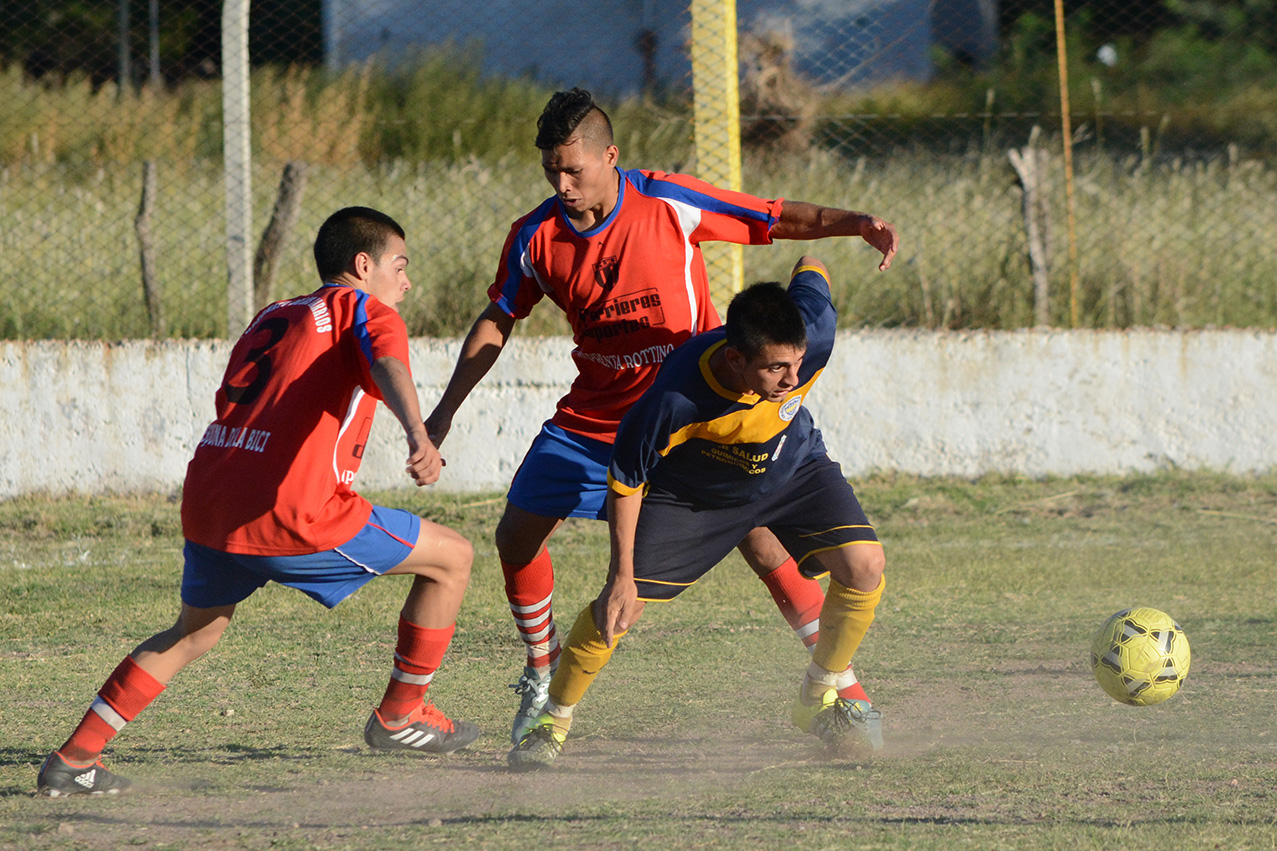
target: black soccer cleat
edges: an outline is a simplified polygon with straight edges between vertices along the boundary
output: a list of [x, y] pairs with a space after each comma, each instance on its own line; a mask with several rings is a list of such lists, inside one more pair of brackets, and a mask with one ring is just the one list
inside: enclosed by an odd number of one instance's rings
[[70, 764], [55, 750], [47, 756], [41, 767], [37, 781], [37, 794], [50, 797], [61, 797], [75, 795], [114, 795], [126, 790], [131, 785], [130, 781], [107, 770], [100, 759], [89, 765], [78, 767]]
[[414, 710], [406, 724], [393, 728], [386, 726], [378, 711], [374, 710], [367, 723], [364, 733], [365, 742], [374, 749], [403, 750], [421, 753], [440, 754], [450, 754], [469, 745], [480, 735], [480, 728], [471, 722], [450, 720], [429, 701]]

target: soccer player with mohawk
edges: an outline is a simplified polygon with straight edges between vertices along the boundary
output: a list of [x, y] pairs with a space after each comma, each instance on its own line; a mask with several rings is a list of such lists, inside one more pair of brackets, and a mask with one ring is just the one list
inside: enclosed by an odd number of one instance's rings
[[[722, 189], [685, 175], [619, 167], [611, 122], [587, 91], [557, 91], [540, 115], [536, 140], [545, 177], [555, 193], [512, 225], [489, 296], [491, 302], [472, 325], [446, 391], [427, 421], [430, 437], [441, 446], [462, 403], [498, 358], [514, 326], [546, 297], [564, 312], [573, 332], [577, 378], [532, 444], [513, 479], [495, 537], [509, 604], [526, 652], [526, 664], [515, 688], [521, 699], [512, 727], [511, 740], [516, 743], [541, 711], [560, 650], [553, 610], [554, 571], [547, 543], [567, 517], [606, 519], [607, 470], [617, 423], [653, 380], [666, 354], [693, 335], [721, 325], [711, 300], [700, 245], [707, 240], [759, 245], [782, 239], [861, 238], [882, 254], [879, 270], [888, 269], [899, 245], [895, 227], [873, 215], [790, 200], [770, 200]], [[817, 639], [817, 619], [823, 599], [819, 585], [805, 579], [771, 533], [761, 528], [740, 540], [741, 554], [769, 591], [789, 626], [809, 649]], [[839, 691], [846, 697], [868, 700], [852, 669], [840, 673]]]
[[604, 589], [577, 617], [548, 690], [546, 710], [507, 756], [510, 768], [520, 771], [546, 768], [560, 753], [577, 705], [613, 653], [616, 641], [639, 620], [646, 603], [670, 601], [715, 566], [751, 530], [762, 526], [773, 532], [807, 578], [829, 574], [829, 588], [820, 611], [818, 641], [791, 712], [793, 725], [818, 737], [827, 747], [877, 750], [882, 747], [881, 712], [866, 701], [838, 695], [838, 676], [849, 666], [874, 617], [885, 584], [883, 548], [838, 464], [831, 460], [804, 402], [832, 354], [836, 322], [825, 266], [811, 257], [802, 257], [786, 290], [776, 283], [756, 284], [732, 298], [725, 327], [695, 336], [668, 356], [653, 384], [620, 423], [609, 469], [608, 517], [612, 556]]

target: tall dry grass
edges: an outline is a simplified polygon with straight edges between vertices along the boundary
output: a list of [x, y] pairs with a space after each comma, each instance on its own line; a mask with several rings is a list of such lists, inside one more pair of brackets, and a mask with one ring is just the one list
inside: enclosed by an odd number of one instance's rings
[[[141, 161], [154, 160], [160, 173], [154, 232], [160, 283], [173, 336], [224, 336], [226, 266], [220, 157], [221, 93], [217, 83], [191, 82], [171, 91], [119, 91], [72, 78], [56, 86], [33, 83], [11, 68], [0, 72], [0, 95], [10, 106], [0, 131], [0, 337], [134, 337], [148, 334], [133, 225], [141, 190]], [[364, 204], [386, 209], [408, 227], [418, 289], [404, 310], [414, 334], [462, 334], [484, 302], [506, 229], [548, 193], [530, 137], [549, 90], [525, 81], [486, 80], [463, 63], [436, 57], [397, 76], [362, 67], [334, 76], [312, 69], [264, 69], [253, 77], [254, 227], [264, 229], [284, 162], [301, 159], [312, 166], [300, 221], [279, 258], [274, 291], [281, 294], [313, 287], [309, 243], [320, 220], [339, 205]], [[896, 223], [903, 237], [902, 253], [888, 274], [878, 274], [872, 251], [856, 239], [746, 249], [746, 279], [783, 279], [800, 251], [815, 253], [831, 265], [843, 324], [892, 327], [1015, 328], [1033, 323], [1032, 291], [1016, 180], [1005, 150], [1024, 141], [1021, 126], [978, 116], [945, 120], [923, 114], [935, 93], [904, 85], [872, 96], [886, 113], [841, 120], [827, 111], [817, 118], [817, 144], [807, 150], [760, 152], [745, 157], [746, 191], [874, 212]], [[1076, 164], [1077, 294], [1083, 326], [1277, 326], [1277, 175], [1271, 162], [1225, 147], [1216, 156], [1167, 157], [1163, 127], [1134, 140], [1095, 125], [1082, 130]], [[680, 101], [631, 98], [611, 110], [624, 166], [694, 171], [688, 110]], [[1070, 276], [1062, 166], [1057, 154], [1048, 175], [1052, 322], [1069, 323]], [[549, 305], [521, 324], [526, 333], [560, 333], [565, 325]], [[1058, 152], [1059, 139], [1040, 142]]]

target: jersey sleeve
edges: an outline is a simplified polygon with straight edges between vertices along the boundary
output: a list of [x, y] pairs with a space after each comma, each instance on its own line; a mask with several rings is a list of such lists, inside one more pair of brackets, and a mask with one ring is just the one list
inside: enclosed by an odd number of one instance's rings
[[382, 395], [371, 375], [371, 367], [379, 358], [392, 357], [401, 361], [405, 366], [410, 368], [406, 325], [398, 313], [375, 298], [361, 292], [356, 302], [351, 331], [357, 353], [356, 358], [360, 368], [360, 383], [365, 392], [380, 400]]
[[699, 212], [699, 221], [689, 237], [692, 242], [718, 241], [754, 245], [772, 244], [771, 231], [781, 215], [783, 199], [763, 199], [745, 193], [722, 189], [692, 176], [655, 171], [629, 171], [632, 181], [646, 194], [674, 203], [686, 205]]
[[529, 256], [529, 247], [537, 231], [549, 216], [553, 215], [555, 199], [550, 198], [534, 211], [516, 221], [512, 226], [504, 244], [495, 280], [488, 290], [489, 299], [509, 315], [517, 319], [525, 318], [545, 294], [537, 281]]
[[628, 411], [619, 424], [608, 473], [608, 485], [620, 495], [629, 495], [641, 490], [649, 479], [652, 470], [668, 451], [671, 437], [684, 423], [679, 416], [679, 394], [662, 390], [659, 380]]
[[800, 381], [804, 383], [813, 374], [824, 367], [831, 355], [837, 327], [837, 313], [832, 301], [829, 281], [824, 270], [816, 266], [802, 266], [796, 270], [788, 286], [788, 292], [803, 317], [806, 326], [808, 345], [800, 373]]

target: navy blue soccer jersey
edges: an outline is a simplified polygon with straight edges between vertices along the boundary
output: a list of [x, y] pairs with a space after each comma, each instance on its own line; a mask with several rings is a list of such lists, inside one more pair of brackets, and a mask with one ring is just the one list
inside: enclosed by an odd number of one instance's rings
[[609, 485], [624, 496], [648, 487], [662, 489], [695, 504], [722, 507], [748, 504], [779, 489], [807, 459], [826, 453], [823, 440], [803, 402], [830, 357], [836, 331], [836, 313], [830, 298], [829, 283], [821, 269], [804, 265], [792, 277], [787, 290], [804, 318], [809, 342], [799, 372], [799, 385], [781, 402], [768, 401], [751, 392], [739, 393], [726, 389], [714, 376], [709, 365], [710, 357], [726, 343], [723, 327], [694, 336], [667, 356], [652, 385], [620, 422], [609, 471]]

